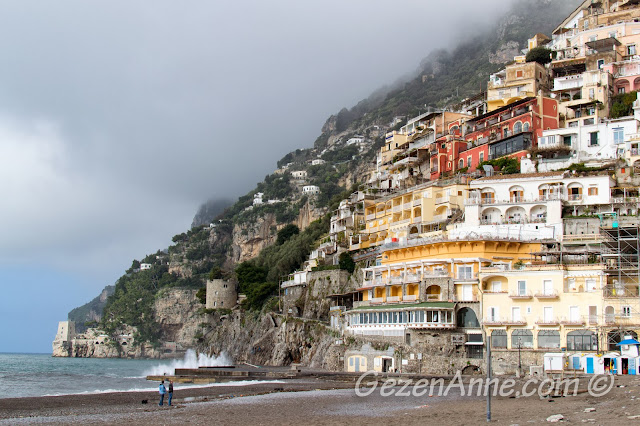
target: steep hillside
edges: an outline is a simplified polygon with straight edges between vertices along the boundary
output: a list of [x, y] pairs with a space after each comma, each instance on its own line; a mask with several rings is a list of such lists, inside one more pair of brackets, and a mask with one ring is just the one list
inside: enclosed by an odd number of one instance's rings
[[[495, 29], [479, 35], [450, 51], [436, 51], [423, 60], [413, 79], [378, 91], [352, 108], [342, 110], [328, 119], [312, 148], [299, 149], [284, 156], [277, 164], [278, 169], [218, 215], [213, 215], [224, 202], [208, 202], [203, 205], [194, 219], [194, 227], [186, 233], [176, 235], [167, 253], [158, 252], [141, 260], [151, 267], [140, 271], [138, 260], [116, 283], [114, 294], [108, 298], [100, 326], [111, 335], [131, 327], [136, 327], [136, 342], [158, 343], [178, 336], [186, 343], [184, 333], [161, 322], [156, 302], [160, 295], [171, 289], [199, 290], [200, 297], [207, 277], [220, 276], [238, 281], [241, 292], [247, 295], [244, 308], [265, 314], [277, 305], [272, 298], [277, 292], [279, 279], [299, 268], [329, 230], [329, 213], [360, 184], [364, 182], [394, 117], [416, 115], [427, 107], [446, 108], [484, 89], [490, 73], [497, 71], [524, 47], [528, 38], [539, 32], [550, 33], [560, 19], [574, 9], [579, 0], [517, 0], [512, 10], [496, 11], [496, 15], [503, 14]], [[320, 194], [310, 195], [303, 188], [317, 185]], [[192, 301], [194, 312], [205, 308], [197, 298]]]

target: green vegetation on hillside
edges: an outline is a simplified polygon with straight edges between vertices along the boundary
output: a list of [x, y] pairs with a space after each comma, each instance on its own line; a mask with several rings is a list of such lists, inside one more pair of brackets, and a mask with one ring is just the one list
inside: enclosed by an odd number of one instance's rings
[[613, 119], [634, 115], [633, 107], [633, 103], [637, 98], [637, 94], [636, 90], [631, 92], [614, 96], [611, 100], [612, 105], [610, 111], [610, 117]]

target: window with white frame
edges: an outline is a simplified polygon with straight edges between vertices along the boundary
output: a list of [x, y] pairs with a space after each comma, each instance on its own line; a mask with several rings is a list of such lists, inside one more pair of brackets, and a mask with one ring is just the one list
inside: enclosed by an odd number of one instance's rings
[[613, 130], [613, 134], [614, 144], [618, 145], [624, 143], [624, 128], [614, 128]]
[[631, 306], [630, 306], [627, 305], [622, 307], [622, 317], [626, 318], [630, 318], [631, 316]]
[[525, 296], [526, 294], [526, 281], [524, 280], [519, 280], [518, 283], [517, 291], [517, 295], [521, 296]]

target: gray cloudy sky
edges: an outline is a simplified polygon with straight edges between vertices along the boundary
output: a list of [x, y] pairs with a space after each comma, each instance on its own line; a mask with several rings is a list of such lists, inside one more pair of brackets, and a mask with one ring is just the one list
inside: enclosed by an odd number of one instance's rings
[[[187, 229], [199, 204], [210, 197], [236, 197], [245, 193], [275, 168], [275, 162], [290, 150], [311, 146], [326, 118], [344, 106], [350, 107], [376, 89], [413, 70], [433, 48], [446, 47], [490, 24], [497, 10], [507, 8], [508, 1], [363, 0], [177, 1], [15, 1], [0, 1], [0, 53], [0, 285], [19, 288], [0, 301], [0, 321], [9, 311], [41, 321], [46, 349], [55, 332], [55, 325], [42, 323], [65, 318], [68, 310], [91, 299], [104, 285], [112, 283], [130, 264], [131, 259], [167, 246], [172, 236]], [[30, 350], [35, 347], [10, 334], [1, 350]], [[44, 305], [33, 304], [33, 297], [49, 299]], [[55, 288], [60, 299], [48, 294]]]

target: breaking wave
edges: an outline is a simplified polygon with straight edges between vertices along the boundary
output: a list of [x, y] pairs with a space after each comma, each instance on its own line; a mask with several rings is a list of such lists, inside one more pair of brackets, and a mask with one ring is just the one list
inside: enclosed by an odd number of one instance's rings
[[175, 368], [191, 368], [221, 366], [226, 366], [233, 365], [233, 362], [227, 353], [223, 352], [218, 356], [209, 356], [203, 353], [196, 354], [194, 350], [189, 349], [182, 360], [173, 360], [168, 364], [162, 364], [152, 367], [144, 373], [146, 376], [175, 375]]

